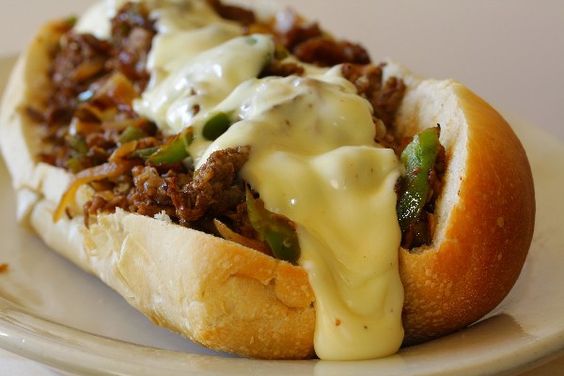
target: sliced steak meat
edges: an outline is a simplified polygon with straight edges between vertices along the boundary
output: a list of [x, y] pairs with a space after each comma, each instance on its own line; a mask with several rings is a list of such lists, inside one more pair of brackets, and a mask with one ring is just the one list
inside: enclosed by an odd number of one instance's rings
[[395, 115], [400, 105], [405, 93], [406, 87], [403, 81], [395, 77], [391, 77], [384, 81], [383, 74], [383, 65], [370, 65], [344, 64], [342, 67], [342, 75], [356, 86], [358, 93], [369, 101], [373, 107], [375, 117], [382, 120], [390, 132], [393, 126]]

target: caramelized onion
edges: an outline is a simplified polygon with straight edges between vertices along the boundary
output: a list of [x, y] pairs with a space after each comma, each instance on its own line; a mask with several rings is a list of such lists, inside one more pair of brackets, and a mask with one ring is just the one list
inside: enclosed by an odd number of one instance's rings
[[255, 239], [248, 238], [232, 230], [226, 225], [217, 219], [214, 219], [214, 224], [216, 228], [219, 233], [224, 239], [232, 241], [242, 245], [256, 250], [262, 253], [270, 255], [271, 253], [268, 247], [262, 242]]
[[78, 190], [82, 185], [104, 179], [117, 177], [127, 172], [134, 166], [135, 162], [129, 161], [120, 161], [119, 163], [113, 162], [105, 163], [82, 171], [75, 176], [75, 179], [63, 195], [53, 215], [54, 222], [57, 222], [65, 212], [65, 210], [75, 202], [75, 197]]
[[126, 76], [119, 72], [116, 72], [110, 77], [98, 91], [95, 96], [94, 99], [104, 96], [112, 100], [116, 103], [130, 105], [135, 98], [139, 95], [135, 89], [131, 81]]
[[124, 160], [125, 157], [129, 156], [137, 149], [138, 143], [137, 141], [131, 141], [125, 143], [116, 149], [110, 156], [108, 160], [113, 163], [118, 163]]

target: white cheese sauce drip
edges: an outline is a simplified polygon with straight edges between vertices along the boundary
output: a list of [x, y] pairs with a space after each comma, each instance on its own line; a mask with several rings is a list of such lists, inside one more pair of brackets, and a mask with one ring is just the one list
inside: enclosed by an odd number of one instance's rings
[[154, 86], [168, 76], [171, 72], [175, 72], [197, 55], [229, 40], [243, 34], [243, 28], [238, 24], [221, 18], [204, 2], [198, 1], [184, 2], [154, 9], [150, 15], [156, 19], [157, 31], [148, 60], [148, 69], [151, 73], [151, 79], [150, 88]]
[[237, 37], [195, 56], [179, 57], [183, 60], [174, 64], [178, 67], [163, 80], [144, 92], [141, 98], [134, 103], [134, 107], [137, 112], [155, 121], [160, 128], [167, 133], [177, 133], [192, 123], [196, 115], [210, 110], [232, 92], [240, 83], [257, 76], [270, 58], [274, 50], [274, 45], [271, 38], [261, 35]]
[[110, 1], [101, 1], [91, 6], [77, 21], [76, 25], [74, 27], [74, 31], [78, 33], [90, 33], [100, 39], [109, 39], [111, 31], [110, 20], [115, 13], [115, 8]]
[[[176, 133], [189, 126], [194, 128], [196, 137], [190, 151], [198, 167], [213, 151], [235, 146], [250, 145], [251, 154], [241, 173], [263, 200], [267, 209], [290, 218], [296, 225], [301, 251], [300, 263], [306, 270], [316, 297], [315, 351], [322, 360], [368, 359], [389, 355], [399, 350], [403, 337], [401, 318], [403, 292], [398, 269], [398, 252], [401, 236], [396, 215], [396, 198], [394, 187], [400, 168], [395, 153], [374, 143], [375, 128], [369, 103], [357, 95], [354, 86], [340, 76], [340, 66], [327, 70], [306, 66], [306, 77], [278, 77], [256, 78], [273, 54], [274, 44], [271, 37], [259, 35], [243, 36], [240, 26], [218, 18], [203, 1], [154, 1], [149, 1], [159, 34], [154, 40], [149, 59], [151, 84], [134, 107], [139, 113], [153, 120], [166, 133]], [[229, 114], [235, 121], [227, 131], [212, 143], [201, 136], [204, 122], [219, 111]], [[98, 17], [109, 12], [110, 8], [98, 9]]]
[[368, 359], [397, 352], [403, 337], [401, 318], [403, 291], [398, 271], [397, 256], [401, 235], [396, 217], [396, 198], [394, 188], [399, 172], [397, 158], [392, 150], [379, 147], [373, 142], [374, 130], [369, 104], [357, 95], [349, 83], [336, 77], [334, 70], [319, 78], [270, 78], [250, 80], [241, 85], [215, 111], [236, 112], [242, 120], [234, 124], [220, 137], [207, 147], [195, 144], [193, 155], [204, 149], [201, 164], [212, 151], [240, 145], [251, 145], [252, 153], [242, 172], [243, 177], [258, 192], [269, 210], [286, 216], [297, 224], [301, 253], [300, 264], [307, 270], [316, 298], [316, 326], [314, 342], [317, 355], [322, 359]]

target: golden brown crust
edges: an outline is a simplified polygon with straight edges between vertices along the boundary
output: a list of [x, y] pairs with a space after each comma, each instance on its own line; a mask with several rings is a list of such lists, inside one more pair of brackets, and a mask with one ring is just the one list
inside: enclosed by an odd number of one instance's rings
[[[402, 249], [400, 253], [400, 270], [406, 294], [404, 309], [405, 343], [417, 343], [446, 334], [466, 326], [479, 319], [495, 307], [509, 292], [519, 275], [531, 242], [534, 228], [535, 202], [531, 170], [523, 147], [505, 120], [490, 106], [461, 84], [453, 83], [450, 89], [456, 97], [466, 123], [465, 137], [458, 135], [464, 142], [466, 153], [463, 170], [458, 172], [457, 177], [461, 182], [456, 194], [456, 201], [449, 211], [447, 224], [442, 234], [438, 234], [431, 248], [412, 251]], [[459, 166], [449, 166], [450, 171]]]
[[[9, 142], [27, 145], [27, 120], [18, 108], [31, 97], [27, 94], [19, 101], [4, 100], [2, 134], [10, 136], [3, 143], [3, 151], [18, 181], [16, 188], [29, 216], [31, 225], [47, 244], [88, 271], [98, 276], [157, 324], [167, 327], [211, 348], [259, 358], [305, 358], [313, 355], [313, 333], [315, 325], [314, 297], [304, 269], [276, 260], [250, 249], [215, 237], [150, 218], [123, 212], [102, 216], [87, 230], [79, 217], [54, 224], [50, 217], [65, 185], [55, 186], [54, 181], [68, 181], [65, 172], [45, 165], [19, 166], [13, 153], [4, 146]], [[438, 206], [438, 228], [433, 247], [412, 252], [400, 250], [400, 270], [406, 293], [404, 316], [407, 343], [419, 342], [464, 327], [492, 309], [509, 291], [520, 271], [531, 240], [534, 221], [534, 197], [531, 173], [523, 148], [507, 124], [492, 108], [461, 85], [450, 81], [421, 81], [407, 75], [408, 93], [397, 118], [402, 132], [414, 131], [413, 124], [423, 127], [434, 126], [437, 121], [443, 126], [441, 140], [447, 149], [450, 164], [446, 176], [447, 186]], [[12, 78], [11, 92], [29, 93], [29, 77], [30, 59], [27, 54]], [[45, 53], [49, 47], [44, 39], [31, 47], [32, 54]], [[17, 175], [17, 168], [34, 171], [33, 177]], [[387, 72], [402, 73], [400, 68], [390, 65]], [[35, 67], [34, 74], [46, 74], [46, 66], [42, 72]]]
[[118, 211], [116, 214], [101, 216], [96, 224], [83, 231], [85, 250], [95, 273], [158, 324], [184, 334], [196, 341], [214, 349], [228, 351], [259, 358], [303, 358], [313, 355], [312, 343], [314, 320], [313, 295], [304, 270], [229, 241], [197, 231], [147, 217]]

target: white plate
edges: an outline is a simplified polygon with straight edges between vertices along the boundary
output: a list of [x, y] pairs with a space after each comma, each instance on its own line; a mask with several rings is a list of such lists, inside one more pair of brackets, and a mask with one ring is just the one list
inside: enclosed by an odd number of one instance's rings
[[[517, 130], [526, 145], [533, 168], [537, 195], [537, 226], [529, 257], [518, 283], [504, 302], [485, 320], [459, 333], [422, 345], [404, 349], [399, 354], [383, 359], [358, 362], [300, 361], [263, 361], [233, 358], [222, 354], [216, 354], [153, 325], [97, 279], [84, 273], [49, 250], [38, 240], [15, 223], [15, 200], [5, 168], [0, 163], [0, 263], [9, 263], [9, 271], [0, 275], [0, 347], [44, 363], [61, 370], [83, 374], [142, 375], [194, 374], [265, 375], [390, 375], [483, 374], [506, 373], [529, 366], [540, 360], [557, 354], [564, 349], [564, 230], [564, 202], [562, 198], [564, 182], [564, 144], [533, 127], [519, 126]], [[0, 60], [0, 87], [13, 60]]]

